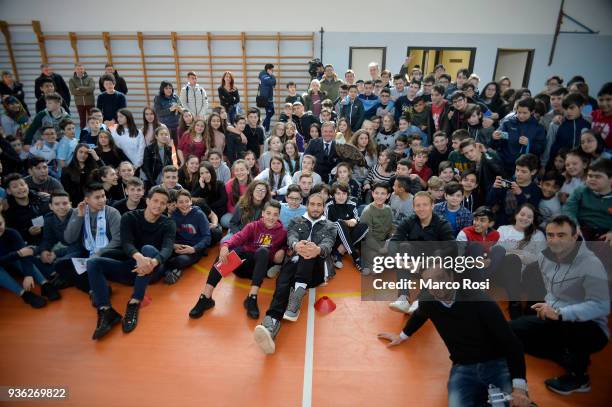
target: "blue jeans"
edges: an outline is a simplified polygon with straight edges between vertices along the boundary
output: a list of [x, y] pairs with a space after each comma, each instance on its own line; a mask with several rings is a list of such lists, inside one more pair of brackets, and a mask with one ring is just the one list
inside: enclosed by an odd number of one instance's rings
[[[23, 276], [32, 275], [36, 283], [40, 285], [47, 280], [45, 278], [42, 274], [33, 264], [29, 258], [24, 258], [16, 260], [7, 267], [19, 272]], [[4, 267], [0, 266], [0, 286], [5, 288], [19, 296], [21, 295], [23, 288], [11, 275]]]
[[[106, 277], [117, 282], [130, 285], [134, 284], [134, 290], [131, 298], [142, 301], [147, 287], [150, 282], [158, 280], [163, 272], [163, 265], [159, 265], [148, 275], [140, 276], [132, 271], [136, 266], [136, 261], [132, 259], [121, 261], [109, 258], [97, 257], [87, 261], [87, 273], [91, 289], [93, 290], [96, 307], [110, 306], [110, 300], [108, 291]], [[155, 247], [148, 245], [144, 245], [141, 250], [142, 255], [152, 258], [156, 257], [160, 253]]]
[[234, 214], [227, 212], [229, 213], [224, 214], [219, 221], [219, 224], [224, 228], [228, 229], [229, 227], [229, 223], [233, 215]]
[[266, 106], [265, 109], [265, 114], [266, 112], [265, 118], [262, 124], [266, 132], [269, 132], [271, 118], [274, 116], [275, 111], [274, 107], [274, 103], [270, 101]]
[[504, 359], [496, 359], [490, 361], [466, 365], [454, 364], [451, 370], [447, 386], [448, 390], [448, 407], [479, 407], [487, 405], [488, 395], [488, 387], [491, 383], [502, 391], [509, 394], [512, 392], [512, 383], [506, 360]]

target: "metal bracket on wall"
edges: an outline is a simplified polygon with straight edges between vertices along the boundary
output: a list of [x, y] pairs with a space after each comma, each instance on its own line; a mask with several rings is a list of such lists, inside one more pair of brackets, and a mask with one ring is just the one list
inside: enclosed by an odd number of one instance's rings
[[[556, 27], [550, 54], [548, 64], [549, 67], [552, 63], [557, 43], [558, 37], [560, 33], [569, 34], [597, 34], [600, 32], [594, 30], [565, 13], [563, 9], [565, 0], [562, 0], [558, 16]], [[566, 18], [583, 29], [585, 30], [583, 31], [576, 30], [572, 31], [561, 31], [561, 27], [564, 18]]]

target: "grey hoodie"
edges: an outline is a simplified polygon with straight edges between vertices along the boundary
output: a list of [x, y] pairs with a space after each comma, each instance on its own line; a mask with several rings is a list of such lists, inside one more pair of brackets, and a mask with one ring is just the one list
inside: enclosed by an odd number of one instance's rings
[[582, 322], [591, 320], [597, 323], [608, 337], [610, 336], [607, 319], [610, 312], [610, 302], [607, 275], [602, 263], [586, 245], [583, 241], [578, 241], [578, 246], [559, 263], [549, 247], [538, 256], [538, 262], [547, 291], [545, 302], [560, 312], [563, 321]]

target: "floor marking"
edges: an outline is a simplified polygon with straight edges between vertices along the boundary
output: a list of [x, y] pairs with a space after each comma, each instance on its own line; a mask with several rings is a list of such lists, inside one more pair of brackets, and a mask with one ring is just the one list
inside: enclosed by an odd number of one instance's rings
[[304, 369], [303, 392], [302, 407], [311, 407], [312, 403], [312, 387], [313, 369], [314, 347], [314, 333], [315, 311], [314, 306], [316, 295], [316, 289], [314, 288], [309, 289], [307, 323], [305, 356]]

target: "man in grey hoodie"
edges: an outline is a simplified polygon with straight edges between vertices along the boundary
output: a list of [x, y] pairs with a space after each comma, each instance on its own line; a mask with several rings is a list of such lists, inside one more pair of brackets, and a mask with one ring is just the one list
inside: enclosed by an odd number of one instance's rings
[[513, 331], [521, 339], [526, 353], [539, 357], [554, 360], [567, 370], [566, 374], [544, 381], [548, 389], [562, 395], [568, 395], [574, 392], [590, 392], [590, 381], [587, 371], [590, 360], [590, 354], [603, 350], [609, 339], [609, 332], [607, 318], [610, 312], [610, 300], [607, 275], [601, 261], [587, 248], [586, 244], [578, 234], [576, 223], [568, 216], [560, 215], [553, 218], [546, 227], [546, 235], [548, 246], [538, 257], [538, 263], [546, 289], [545, 302], [537, 303], [531, 307], [538, 315], [524, 316], [510, 322]]

